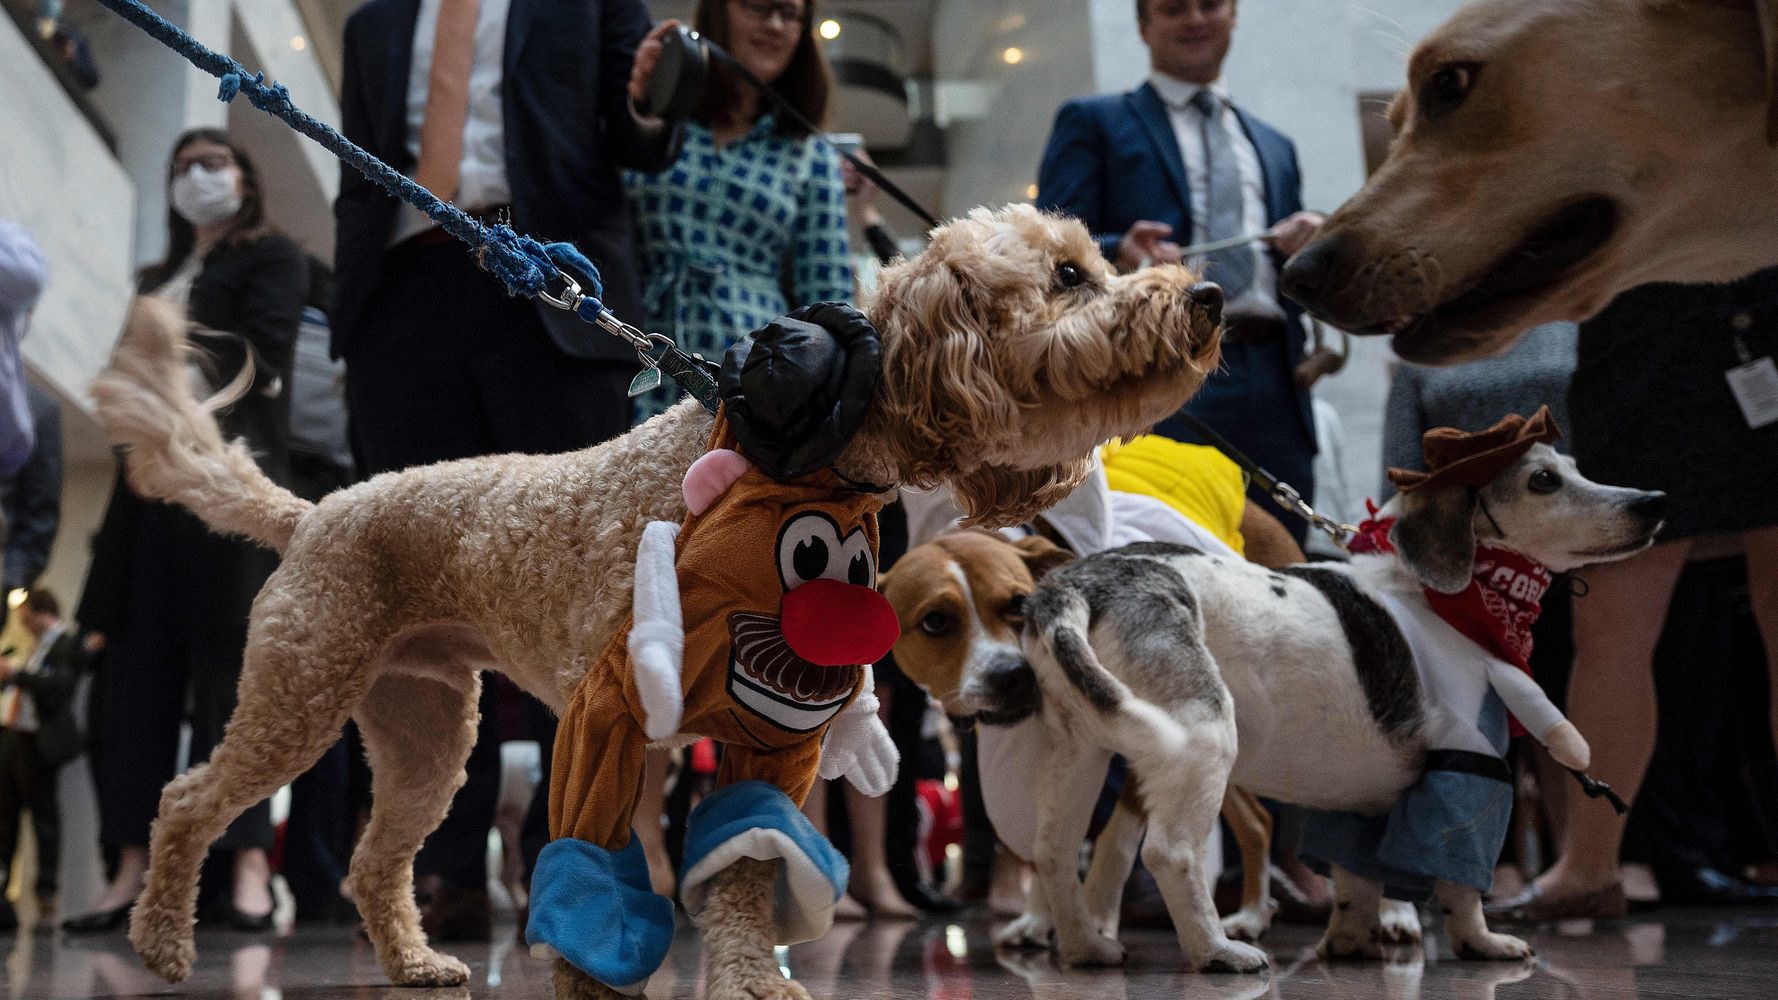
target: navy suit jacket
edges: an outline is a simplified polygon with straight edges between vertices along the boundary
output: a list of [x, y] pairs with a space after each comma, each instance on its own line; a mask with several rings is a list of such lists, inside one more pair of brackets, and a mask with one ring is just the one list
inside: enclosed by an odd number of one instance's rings
[[[618, 166], [658, 172], [678, 156], [679, 129], [641, 129], [628, 110], [627, 86], [635, 49], [651, 25], [644, 0], [511, 0], [505, 43], [502, 111], [513, 228], [544, 241], [574, 241], [601, 271], [605, 286], [604, 302], [619, 315], [635, 323], [643, 314], [626, 198]], [[343, 36], [342, 130], [347, 137], [395, 168], [410, 173], [415, 165], [406, 148], [407, 89], [419, 0], [369, 0], [349, 18]], [[330, 319], [335, 357], [348, 350], [365, 305], [377, 286], [400, 202], [344, 163], [336, 204], [335, 295]], [[563, 311], [538, 302], [537, 309], [557, 346], [572, 357], [635, 362], [633, 348]]]
[[[1166, 105], [1150, 83], [1129, 92], [1075, 99], [1064, 104], [1057, 115], [1038, 174], [1039, 207], [1074, 216], [1086, 224], [1108, 259], [1113, 259], [1121, 235], [1137, 220], [1154, 220], [1172, 225], [1176, 241], [1189, 244], [1192, 231], [1192, 207], [1184, 160]], [[1305, 353], [1300, 308], [1288, 300], [1279, 299], [1290, 320], [1284, 345], [1224, 343], [1224, 368], [1209, 379], [1187, 407], [1275, 473], [1300, 486], [1310, 481], [1308, 469], [1316, 450], [1309, 393], [1296, 389], [1292, 369]], [[1301, 182], [1294, 144], [1284, 135], [1237, 107], [1233, 110], [1257, 153], [1263, 174], [1267, 221], [1270, 226], [1301, 209]], [[1171, 436], [1194, 439], [1182, 429], [1164, 424], [1160, 429]]]

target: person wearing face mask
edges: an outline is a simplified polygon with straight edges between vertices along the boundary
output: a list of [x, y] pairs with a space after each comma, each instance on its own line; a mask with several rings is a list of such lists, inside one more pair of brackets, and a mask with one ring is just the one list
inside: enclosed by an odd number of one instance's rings
[[[850, 299], [852, 292], [845, 199], [839, 158], [832, 148], [771, 111], [758, 91], [719, 62], [712, 64], [702, 108], [687, 126], [678, 160], [659, 174], [631, 173], [625, 178], [641, 235], [647, 329], [673, 336], [679, 347], [719, 361], [733, 340], [800, 305]], [[833, 81], [814, 30], [815, 0], [699, 0], [694, 27], [785, 98], [810, 122], [825, 122]], [[663, 410], [679, 398], [678, 388], [670, 385], [637, 398], [637, 422]]]
[[[146, 873], [148, 833], [163, 786], [177, 773], [181, 721], [190, 713], [189, 763], [205, 761], [233, 710], [251, 601], [276, 565], [276, 555], [249, 542], [212, 534], [195, 516], [177, 506], [141, 499], [128, 488], [120, 471], [100, 530], [77, 616], [87, 651], [105, 655], [98, 691], [100, 724], [95, 734], [101, 841], [118, 859], [116, 874], [87, 913], [63, 923], [71, 933], [121, 930]], [[201, 358], [193, 373], [215, 390], [250, 365], [253, 380], [242, 398], [218, 414], [225, 438], [242, 438], [267, 474], [281, 483], [288, 478], [289, 387], [295, 339], [309, 290], [309, 266], [300, 248], [266, 224], [263, 190], [250, 158], [221, 131], [199, 128], [175, 142], [169, 174], [168, 248], [165, 258], [140, 273], [139, 292], [184, 304]], [[273, 843], [269, 806], [262, 802], [239, 818], [216, 845], [233, 856], [232, 890], [211, 909], [222, 923], [247, 931], [271, 927], [268, 853]]]

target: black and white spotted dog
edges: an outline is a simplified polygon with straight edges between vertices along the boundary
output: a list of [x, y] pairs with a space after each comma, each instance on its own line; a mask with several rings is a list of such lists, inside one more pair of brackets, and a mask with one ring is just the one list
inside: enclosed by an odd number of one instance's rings
[[[1033, 700], [1044, 723], [1044, 782], [1038, 791], [1038, 873], [1062, 964], [1112, 964], [1124, 955], [1115, 938], [1117, 891], [1127, 877], [1141, 830], [1104, 836], [1084, 894], [1075, 861], [1110, 754], [1124, 754], [1141, 783], [1149, 824], [1140, 851], [1162, 891], [1190, 964], [1199, 970], [1258, 971], [1268, 963], [1262, 950], [1228, 938], [1218, 922], [1201, 856], [1230, 780], [1259, 795], [1321, 809], [1383, 813], [1421, 773], [1430, 737], [1443, 720], [1404, 635], [1380, 598], [1425, 606], [1424, 586], [1451, 593], [1467, 585], [1478, 539], [1515, 548], [1555, 571], [1626, 557], [1648, 546], [1661, 521], [1659, 495], [1593, 484], [1578, 473], [1572, 460], [1539, 443], [1485, 488], [1418, 490], [1390, 501], [1381, 514], [1398, 518], [1391, 535], [1396, 554], [1363, 556], [1343, 565], [1306, 565], [1274, 571], [1180, 546], [1146, 542], [1095, 555], [1051, 571], [1030, 597], [1022, 643], [1028, 663], [996, 668], [1035, 671], [1036, 692], [1010, 696]], [[1335, 869], [1336, 908], [1321, 949], [1324, 955], [1378, 954], [1384, 938], [1379, 887]], [[1487, 932], [1475, 889], [1439, 893], [1453, 947], [1460, 955], [1503, 958], [1530, 953], [1521, 941]], [[988, 701], [1025, 687], [984, 678], [972, 686]], [[982, 704], [983, 710], [1016, 714], [1032, 705]]]

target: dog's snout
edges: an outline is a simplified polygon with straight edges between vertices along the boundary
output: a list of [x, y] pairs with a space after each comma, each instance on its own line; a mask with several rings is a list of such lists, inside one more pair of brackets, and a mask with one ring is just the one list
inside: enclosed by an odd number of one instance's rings
[[1669, 502], [1666, 494], [1662, 492], [1649, 492], [1638, 498], [1629, 505], [1630, 511], [1651, 521], [1664, 520], [1670, 508]]
[[1035, 675], [1029, 664], [1021, 659], [1009, 659], [993, 665], [985, 672], [984, 681], [988, 692], [998, 700], [1017, 700], [1034, 692], [1036, 687]]
[[1192, 299], [1202, 308], [1213, 323], [1221, 322], [1224, 299], [1224, 293], [1220, 286], [1212, 282], [1199, 282], [1190, 288], [1189, 293]]
[[1028, 717], [1037, 710], [1040, 696], [1035, 673], [1022, 657], [1007, 656], [990, 664], [981, 672], [982, 709], [978, 714], [982, 721], [994, 724], [1010, 724]]
[[1286, 295], [1312, 310], [1325, 306], [1325, 298], [1334, 286], [1333, 278], [1337, 268], [1342, 250], [1342, 240], [1335, 235], [1314, 240], [1288, 260], [1280, 275], [1279, 289]]

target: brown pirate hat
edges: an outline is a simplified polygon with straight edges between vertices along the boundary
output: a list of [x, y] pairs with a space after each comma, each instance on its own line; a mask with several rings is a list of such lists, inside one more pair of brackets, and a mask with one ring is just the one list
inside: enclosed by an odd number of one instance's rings
[[1556, 441], [1562, 436], [1546, 404], [1529, 418], [1511, 414], [1487, 430], [1469, 434], [1450, 427], [1435, 428], [1425, 433], [1422, 444], [1428, 472], [1391, 468], [1386, 475], [1402, 494], [1425, 488], [1479, 487], [1487, 484], [1537, 443]]

